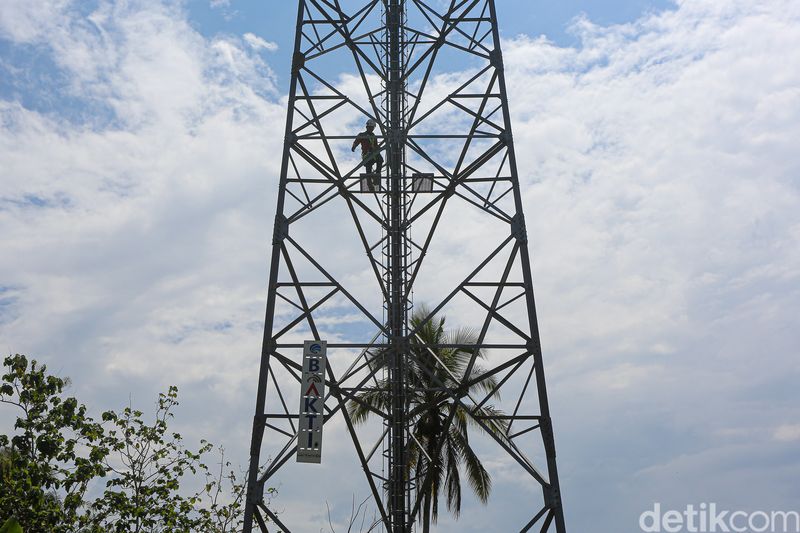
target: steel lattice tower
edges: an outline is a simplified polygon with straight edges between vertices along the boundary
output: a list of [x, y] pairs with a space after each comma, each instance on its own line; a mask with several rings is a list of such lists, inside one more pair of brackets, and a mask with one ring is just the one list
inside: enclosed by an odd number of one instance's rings
[[[410, 449], [417, 450], [417, 461], [442, 461], [442, 444], [421, 446], [418, 429], [424, 414], [434, 412], [444, 432], [468, 419], [476, 429], [470, 434], [538, 489], [542, 500], [530, 502], [530, 513], [519, 526], [521, 531], [566, 532], [534, 300], [529, 255], [494, 0], [300, 0], [272, 247], [266, 315], [252, 437], [244, 531], [267, 531], [267, 520], [293, 532], [291, 519], [274, 514], [264, 503], [264, 487], [290, 468], [298, 443], [297, 412], [291, 409], [301, 380], [303, 339], [327, 340], [325, 431], [332, 423], [347, 435], [384, 531], [395, 533], [413, 532], [432, 479], [412, 475]], [[378, 122], [380, 145], [386, 164], [378, 187], [352, 152], [353, 130], [370, 117]], [[442, 337], [434, 344], [422, 331], [442, 315], [474, 330], [469, 336]], [[363, 394], [377, 392], [389, 399], [368, 409], [380, 423], [377, 430], [354, 420], [347, 406], [364, 403]], [[468, 363], [454, 372], [441, 359], [456, 350], [469, 354]], [[424, 369], [427, 377], [424, 390], [410, 368]], [[431, 306], [414, 306], [413, 295]]]

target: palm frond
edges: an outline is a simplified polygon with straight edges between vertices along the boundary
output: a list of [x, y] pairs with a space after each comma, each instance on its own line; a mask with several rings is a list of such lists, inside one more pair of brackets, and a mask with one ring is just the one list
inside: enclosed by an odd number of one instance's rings
[[461, 488], [459, 468], [460, 455], [456, 446], [448, 446], [448, 465], [445, 483], [447, 492], [447, 504], [448, 510], [452, 512], [457, 519], [461, 509]]
[[482, 503], [487, 503], [491, 489], [491, 478], [481, 462], [469, 444], [467, 435], [466, 433], [450, 432], [450, 439], [453, 445], [459, 452], [467, 474], [467, 480], [473, 491]]
[[370, 407], [379, 411], [387, 411], [390, 397], [389, 393], [388, 384], [385, 380], [379, 380], [374, 389], [366, 391], [360, 394], [356, 398], [350, 399], [347, 403], [347, 410], [354, 424], [360, 424], [365, 422], [370, 415], [375, 413]]
[[476, 364], [472, 370], [468, 381], [476, 381], [469, 389], [469, 393], [473, 393], [482, 392], [487, 394], [492, 393], [492, 398], [499, 398], [500, 394], [499, 391], [492, 392], [497, 386], [498, 382], [497, 377], [493, 375], [482, 378], [480, 377], [488, 372], [481, 366]]

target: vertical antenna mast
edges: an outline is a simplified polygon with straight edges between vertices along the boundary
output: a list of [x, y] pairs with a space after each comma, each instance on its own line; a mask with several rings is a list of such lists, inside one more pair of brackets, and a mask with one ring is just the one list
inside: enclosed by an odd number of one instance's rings
[[404, 34], [403, 27], [405, 0], [388, 0], [386, 11], [386, 29], [388, 45], [388, 102], [387, 147], [389, 182], [389, 246], [391, 251], [388, 260], [390, 287], [388, 306], [389, 338], [389, 380], [391, 388], [389, 475], [389, 510], [391, 518], [391, 533], [406, 533], [407, 468], [406, 453], [406, 383], [404, 372], [407, 356], [406, 325], [405, 240], [403, 220], [404, 212], [404, 116], [405, 112], [404, 69]]

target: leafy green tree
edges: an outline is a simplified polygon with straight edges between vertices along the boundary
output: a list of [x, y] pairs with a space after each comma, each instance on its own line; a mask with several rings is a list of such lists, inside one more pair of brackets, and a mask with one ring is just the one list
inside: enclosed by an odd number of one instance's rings
[[0, 403], [14, 407], [18, 413], [14, 427], [16, 435], [0, 435], [0, 447], [3, 451], [2, 467], [3, 485], [0, 495], [0, 521], [13, 516], [27, 532], [46, 532], [51, 533], [70, 532], [83, 523], [81, 510], [89, 483], [97, 477], [105, 474], [104, 459], [108, 451], [103, 443], [103, 427], [87, 415], [86, 407], [72, 397], [64, 397], [65, 380], [47, 374], [46, 367], [19, 354], [4, 358], [4, 373], [0, 382]]
[[[0, 385], [0, 402], [18, 411], [13, 435], [0, 434], [0, 523], [12, 533], [18, 533], [15, 525], [21, 525], [25, 533], [151, 533], [170, 532], [235, 533], [241, 530], [241, 517], [245, 491], [244, 476], [233, 469], [221, 448], [218, 468], [210, 469], [205, 462], [214, 446], [203, 440], [195, 452], [186, 448], [181, 435], [169, 430], [177, 400], [177, 387], [159, 396], [154, 419], [147, 423], [143, 412], [129, 407], [118, 413], [109, 410], [102, 415], [103, 423], [96, 422], [87, 415], [86, 407], [62, 393], [68, 381], [48, 374], [46, 367], [21, 355], [5, 357], [5, 368]], [[98, 483], [106, 479], [100, 496], [93, 500], [87, 499], [91, 482]], [[197, 488], [196, 492], [186, 491], [192, 481]]]
[[[461, 512], [461, 468], [465, 470], [467, 482], [482, 503], [487, 503], [491, 489], [491, 478], [469, 443], [468, 428], [471, 424], [483, 430], [463, 406], [457, 403], [441, 386], [456, 389], [463, 383], [473, 352], [462, 348], [446, 348], [439, 345], [465, 345], [476, 344], [476, 334], [470, 329], [445, 330], [445, 318], [436, 316], [425, 322], [430, 312], [424, 305], [417, 308], [410, 321], [412, 329], [420, 328], [417, 336], [410, 340], [411, 357], [406, 366], [406, 379], [410, 389], [407, 406], [413, 437], [410, 442], [408, 454], [409, 474], [421, 480], [419, 486], [423, 492], [421, 521], [424, 533], [430, 532], [430, 524], [437, 522], [440, 494], [445, 491], [447, 508], [456, 518]], [[373, 412], [370, 407], [386, 412], [390, 409], [391, 401], [389, 382], [380, 379], [375, 388], [358, 395], [358, 401], [352, 400], [348, 403], [348, 410], [355, 423], [364, 423]], [[497, 383], [493, 376], [477, 381], [467, 389], [467, 393], [476, 395], [493, 391]], [[502, 414], [491, 406], [486, 405], [474, 410], [473, 414], [483, 417], [491, 417]], [[490, 419], [489, 428], [499, 434], [505, 431], [506, 423], [498, 419]], [[484, 370], [477, 364], [470, 370], [469, 379], [483, 375]], [[387, 354], [378, 354], [375, 360], [379, 367], [387, 365]], [[446, 422], [453, 407], [455, 413], [451, 424], [446, 427]], [[477, 358], [484, 358], [485, 354], [479, 350]]]
[[182, 495], [181, 480], [187, 473], [197, 474], [207, 468], [201, 461], [202, 456], [212, 449], [212, 445], [203, 440], [197, 452], [184, 447], [180, 433], [169, 432], [169, 421], [174, 417], [172, 410], [177, 404], [177, 388], [173, 386], [167, 392], [159, 395], [155, 418], [151, 425], [145, 422], [143, 412], [127, 406], [120, 415], [111, 411], [103, 412], [102, 419], [112, 425], [103, 439], [110, 452], [104, 463], [111, 475], [103, 495], [91, 505], [94, 518], [105, 530], [129, 533], [158, 533], [164, 531], [195, 531], [202, 526], [202, 518], [195, 507], [200, 501], [200, 494]]
[[[169, 421], [174, 418], [173, 410], [178, 404], [178, 389], [172, 385], [167, 392], [159, 395], [155, 417], [151, 424], [144, 422], [144, 412], [127, 407], [120, 414], [110, 411], [103, 413], [103, 420], [113, 425], [106, 433], [106, 444], [113, 452], [105, 459], [110, 475], [104, 495], [92, 504], [93, 522], [100, 525], [104, 532], [135, 533], [187, 532], [220, 533], [233, 533], [241, 530], [245, 485], [225, 457], [224, 449], [218, 448], [220, 457], [217, 469], [213, 470], [205, 463], [214, 446], [203, 439], [197, 451], [186, 449], [181, 434], [169, 431]], [[198, 491], [187, 494], [180, 483], [189, 473], [201, 483]]]
[[[231, 462], [226, 459], [224, 448], [218, 447], [219, 459], [218, 468], [205, 470], [206, 483], [201, 493], [202, 499], [199, 509], [204, 521], [205, 531], [209, 533], [237, 533], [242, 530], [243, 524], [244, 505], [246, 494], [245, 472], [235, 472]], [[276, 488], [267, 488], [264, 493], [268, 503], [277, 493]]]

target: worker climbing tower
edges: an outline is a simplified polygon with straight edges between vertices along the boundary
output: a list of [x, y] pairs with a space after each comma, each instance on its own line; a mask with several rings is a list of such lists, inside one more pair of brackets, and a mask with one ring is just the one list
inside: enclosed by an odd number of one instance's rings
[[[326, 502], [340, 495], [365, 495], [379, 531], [409, 533], [431, 518], [431, 494], [439, 493], [441, 502], [469, 497], [468, 476], [482, 475], [474, 460], [482, 459], [494, 481], [484, 516], [499, 513], [513, 531], [566, 532], [536, 314], [527, 238], [494, 0], [300, 0], [272, 244], [265, 325], [252, 433], [244, 531], [301, 532], [320, 529], [308, 515], [323, 516]], [[306, 501], [302, 508], [276, 513], [264, 501], [266, 487], [280, 487], [282, 502]], [[373, 153], [354, 154], [356, 138], [368, 120], [376, 123]], [[502, 493], [502, 511], [493, 506], [495, 492], [503, 491], [501, 478], [513, 480], [513, 488]], [[449, 469], [446, 478], [432, 472], [464, 462], [463, 482]], [[378, 153], [386, 165], [366, 170]]]

